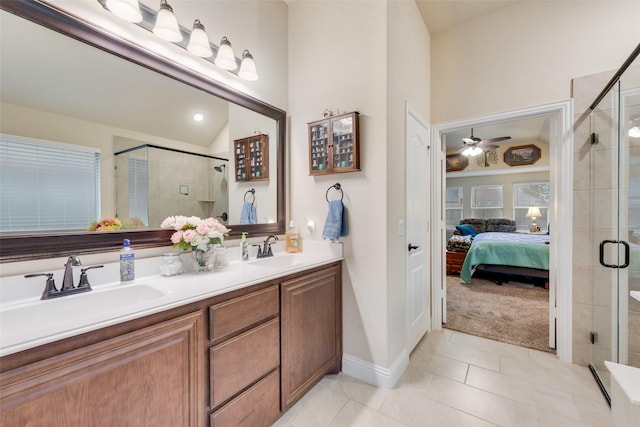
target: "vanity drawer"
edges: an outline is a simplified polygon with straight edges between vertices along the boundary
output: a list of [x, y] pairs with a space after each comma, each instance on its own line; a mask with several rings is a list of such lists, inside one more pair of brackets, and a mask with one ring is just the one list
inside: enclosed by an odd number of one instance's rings
[[219, 342], [239, 332], [260, 322], [278, 314], [279, 310], [279, 297], [278, 286], [278, 285], [218, 304], [209, 307], [210, 337], [211, 342]]
[[215, 408], [256, 381], [263, 376], [279, 366], [280, 356], [280, 334], [279, 319], [276, 318], [233, 338], [226, 341], [210, 349], [210, 400], [211, 408]]
[[252, 427], [270, 426], [280, 415], [280, 371], [276, 370], [249, 389], [209, 416], [211, 427], [241, 426]]

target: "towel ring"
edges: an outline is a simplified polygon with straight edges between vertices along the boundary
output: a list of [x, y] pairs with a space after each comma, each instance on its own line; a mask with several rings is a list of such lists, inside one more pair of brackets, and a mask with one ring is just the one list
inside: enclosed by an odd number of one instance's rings
[[244, 201], [247, 202], [247, 196], [250, 192], [252, 198], [251, 203], [254, 203], [255, 201], [255, 189], [252, 188], [252, 189], [246, 191], [244, 195]]
[[329, 202], [328, 196], [329, 192], [332, 188], [340, 192], [341, 197], [340, 198], [341, 202], [343, 200], [344, 194], [342, 189], [340, 183], [336, 183], [328, 188], [326, 192], [325, 199], [326, 197], [327, 202]]

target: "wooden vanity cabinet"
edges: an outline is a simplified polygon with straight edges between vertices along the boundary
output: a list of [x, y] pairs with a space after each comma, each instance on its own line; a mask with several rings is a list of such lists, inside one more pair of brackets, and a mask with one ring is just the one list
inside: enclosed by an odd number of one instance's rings
[[0, 377], [0, 422], [7, 426], [166, 426], [203, 426], [204, 417], [201, 409], [204, 392], [201, 369], [203, 356], [204, 317], [202, 312], [195, 312], [66, 353], [2, 373]]
[[289, 280], [281, 282], [281, 339], [282, 405], [283, 411], [287, 410], [319, 381], [326, 373], [338, 373], [341, 369], [342, 343], [342, 315], [341, 268], [339, 263]]
[[0, 424], [10, 426], [123, 426], [214, 427], [241, 426], [252, 427], [269, 426], [327, 373], [337, 373], [341, 368], [341, 263], [338, 262], [234, 291], [176, 308], [94, 331], [0, 358]]
[[280, 353], [279, 289], [277, 283], [267, 288], [209, 307], [211, 346], [209, 350], [210, 382], [210, 423], [212, 427], [233, 426], [259, 427], [271, 425], [281, 415], [280, 408], [279, 377]]

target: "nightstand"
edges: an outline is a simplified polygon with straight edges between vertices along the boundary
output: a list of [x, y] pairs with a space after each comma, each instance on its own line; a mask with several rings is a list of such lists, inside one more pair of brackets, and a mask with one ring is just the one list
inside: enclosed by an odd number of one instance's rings
[[466, 256], [466, 252], [460, 252], [446, 251], [446, 274], [460, 274], [460, 272]]

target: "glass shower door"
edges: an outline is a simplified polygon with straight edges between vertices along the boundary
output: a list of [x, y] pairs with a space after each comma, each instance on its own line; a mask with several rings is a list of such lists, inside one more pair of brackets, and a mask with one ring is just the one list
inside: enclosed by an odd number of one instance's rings
[[640, 124], [640, 64], [632, 64], [591, 113], [591, 150], [590, 154], [591, 178], [591, 229], [593, 242], [592, 261], [593, 295], [591, 340], [592, 350], [590, 368], [607, 394], [611, 383], [609, 374], [604, 365], [605, 360], [640, 367], [640, 298], [640, 265], [640, 128], [634, 130], [636, 117]]

